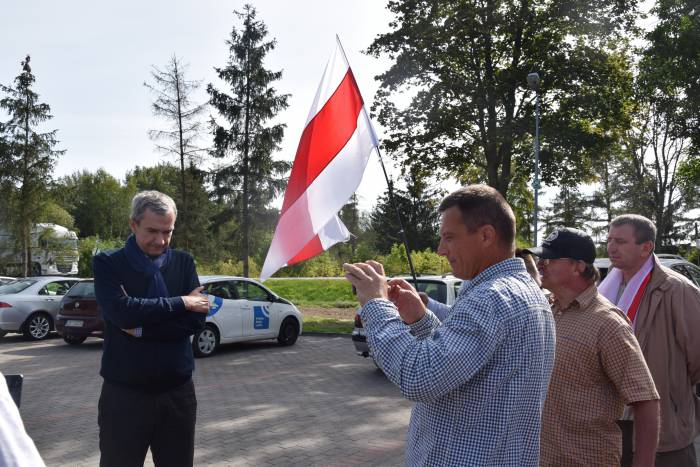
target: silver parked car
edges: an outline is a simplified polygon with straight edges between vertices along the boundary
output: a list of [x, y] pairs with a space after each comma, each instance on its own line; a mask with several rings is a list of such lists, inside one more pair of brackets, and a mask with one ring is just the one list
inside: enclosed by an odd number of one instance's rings
[[14, 277], [0, 276], [0, 286], [11, 282], [15, 280], [15, 278]]
[[54, 324], [62, 297], [75, 283], [80, 281], [80, 278], [48, 277], [37, 277], [21, 278], [7, 284], [0, 286], [0, 336], [4, 336], [7, 332], [21, 333], [29, 340], [44, 340], [54, 328]]

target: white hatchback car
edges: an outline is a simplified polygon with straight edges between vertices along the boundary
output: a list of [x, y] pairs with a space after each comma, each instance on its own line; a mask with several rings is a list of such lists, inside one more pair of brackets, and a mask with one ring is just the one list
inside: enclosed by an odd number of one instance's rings
[[206, 320], [205, 328], [194, 335], [193, 342], [193, 350], [196, 357], [207, 357], [213, 354], [220, 344], [228, 343], [276, 338], [281, 345], [293, 345], [302, 331], [302, 316], [299, 310], [290, 302], [278, 296], [256, 281], [248, 278], [229, 276], [200, 276], [200, 282], [205, 288], [205, 292], [210, 295], [211, 308]]

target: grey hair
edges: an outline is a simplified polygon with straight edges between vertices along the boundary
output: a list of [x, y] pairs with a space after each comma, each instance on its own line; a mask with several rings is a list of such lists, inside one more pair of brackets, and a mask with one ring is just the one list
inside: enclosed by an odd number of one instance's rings
[[138, 193], [133, 197], [130, 218], [133, 221], [138, 223], [144, 216], [146, 209], [150, 210], [156, 214], [160, 215], [164, 215], [172, 211], [177, 217], [177, 209], [174, 201], [170, 196], [155, 190], [143, 191]]

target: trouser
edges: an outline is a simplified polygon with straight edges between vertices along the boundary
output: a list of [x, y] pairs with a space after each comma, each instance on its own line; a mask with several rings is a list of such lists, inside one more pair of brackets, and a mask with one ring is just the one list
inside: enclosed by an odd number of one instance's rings
[[156, 467], [192, 467], [194, 452], [194, 435], [197, 404], [193, 382], [189, 382], [163, 393], [146, 393], [104, 381], [98, 406], [99, 444], [101, 453], [100, 467], [142, 467], [149, 447]]
[[[657, 453], [655, 461], [655, 467], [698, 467], [695, 448], [693, 442], [685, 448], [679, 450]], [[621, 467], [631, 467], [633, 460], [633, 453], [632, 449], [633, 441], [633, 422], [630, 420], [620, 420], [618, 423], [621, 429], [623, 438], [623, 449], [621, 461]]]
[[679, 450], [657, 453], [655, 467], [698, 467], [694, 443], [692, 443], [685, 448]]

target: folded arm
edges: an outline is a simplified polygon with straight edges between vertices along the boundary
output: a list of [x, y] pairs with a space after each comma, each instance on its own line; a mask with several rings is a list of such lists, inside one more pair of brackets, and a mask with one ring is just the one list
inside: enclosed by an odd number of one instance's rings
[[[174, 318], [161, 322], [143, 326], [140, 331], [140, 337], [146, 340], [171, 340], [189, 336], [202, 329], [205, 322], [207, 312], [191, 312], [177, 314]], [[186, 270], [182, 272], [185, 277], [185, 290], [192, 290], [189, 296], [183, 298], [187, 309], [187, 300], [192, 297], [197, 300], [202, 298], [201, 290], [194, 262], [187, 262]], [[208, 312], [208, 299], [204, 297], [207, 301], [207, 310]]]

